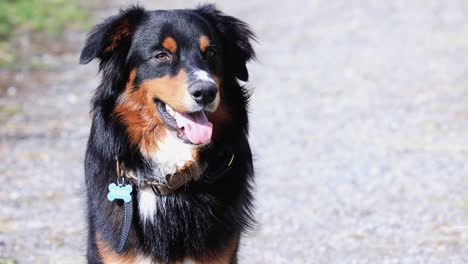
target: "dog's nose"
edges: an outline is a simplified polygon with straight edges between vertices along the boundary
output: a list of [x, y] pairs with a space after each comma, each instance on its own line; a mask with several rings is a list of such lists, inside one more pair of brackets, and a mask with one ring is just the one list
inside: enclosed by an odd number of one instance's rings
[[215, 98], [217, 93], [217, 89], [215, 84], [210, 83], [206, 82], [202, 82], [192, 85], [189, 89], [189, 91], [192, 97], [198, 104], [203, 105], [207, 105], [213, 102]]

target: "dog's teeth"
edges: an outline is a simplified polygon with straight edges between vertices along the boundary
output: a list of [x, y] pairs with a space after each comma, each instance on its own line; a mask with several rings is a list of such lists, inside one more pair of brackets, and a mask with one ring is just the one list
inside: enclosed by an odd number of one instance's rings
[[170, 115], [174, 116], [175, 112], [170, 106], [166, 104], [166, 110]]

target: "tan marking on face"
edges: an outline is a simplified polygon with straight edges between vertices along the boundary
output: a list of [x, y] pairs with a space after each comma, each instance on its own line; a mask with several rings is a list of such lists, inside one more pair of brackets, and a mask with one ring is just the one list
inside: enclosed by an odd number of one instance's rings
[[210, 44], [210, 40], [209, 39], [206, 35], [202, 35], [201, 37], [200, 35], [199, 42], [199, 47], [202, 52], [206, 52], [206, 51], [208, 48]]
[[158, 98], [165, 103], [169, 105], [175, 110], [179, 112], [187, 112], [191, 109], [187, 109], [191, 103], [191, 98], [189, 92], [188, 93], [187, 76], [185, 70], [181, 69], [177, 75], [173, 76], [165, 76], [161, 78], [153, 79], [144, 81], [140, 86], [140, 89], [143, 89], [147, 91], [148, 95], [151, 99]]
[[231, 263], [232, 259], [237, 251], [238, 247], [238, 238], [231, 240], [223, 249], [216, 253], [212, 256], [208, 257], [197, 258], [196, 261], [197, 264], [227, 264]]
[[175, 53], [177, 49], [177, 44], [174, 38], [170, 37], [166, 37], [163, 42], [162, 45], [164, 48], [172, 52], [173, 53]]
[[118, 45], [121, 40], [129, 35], [130, 33], [129, 23], [127, 19], [126, 19], [122, 21], [122, 22], [117, 28], [110, 38], [111, 42], [111, 44], [105, 48], [105, 51], [108, 52], [113, 51]]
[[103, 263], [106, 264], [131, 264], [135, 263], [138, 259], [138, 257], [133, 250], [128, 251], [121, 254], [117, 254], [108, 244], [107, 242], [102, 239], [100, 234], [96, 232], [96, 242], [99, 255], [101, 258]]
[[132, 70], [129, 77], [129, 80], [123, 93], [119, 99], [117, 105], [114, 110], [114, 115], [121, 120], [126, 127], [127, 136], [132, 146], [138, 146], [143, 153], [148, 153], [157, 150], [157, 139], [162, 138], [166, 136], [166, 131], [164, 123], [157, 112], [157, 108], [149, 91], [145, 88], [141, 87], [134, 89], [134, 81], [136, 74], [136, 70]]

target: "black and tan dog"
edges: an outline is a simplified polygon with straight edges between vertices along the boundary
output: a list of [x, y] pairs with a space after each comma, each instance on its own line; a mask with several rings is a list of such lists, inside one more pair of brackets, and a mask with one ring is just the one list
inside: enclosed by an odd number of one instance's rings
[[[255, 56], [250, 42], [254, 35], [244, 22], [220, 12], [211, 5], [204, 5], [192, 10], [147, 11], [136, 5], [92, 28], [81, 54], [80, 63], [85, 64], [96, 58], [100, 61], [102, 80], [92, 100], [92, 125], [86, 153], [85, 165], [89, 231], [87, 259], [91, 263], [235, 263], [241, 233], [252, 224], [251, 185], [253, 172], [251, 151], [247, 140], [248, 128], [247, 106], [248, 94], [238, 81], [248, 81], [246, 62]], [[118, 188], [130, 185], [133, 189], [126, 200], [113, 199], [109, 192], [112, 186]]]

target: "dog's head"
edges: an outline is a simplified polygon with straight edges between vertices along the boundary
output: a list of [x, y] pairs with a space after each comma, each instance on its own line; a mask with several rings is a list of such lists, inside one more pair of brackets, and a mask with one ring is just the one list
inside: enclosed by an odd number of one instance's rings
[[228, 118], [223, 107], [224, 97], [236, 79], [247, 81], [249, 75], [245, 63], [255, 55], [249, 40], [254, 36], [246, 24], [235, 18], [225, 15], [210, 5], [205, 5], [193, 10], [176, 10], [146, 11], [140, 7], [132, 7], [94, 27], [88, 37], [80, 58], [80, 63], [85, 64], [96, 58], [100, 59], [104, 82], [109, 82], [114, 85], [102, 85], [97, 92], [102, 102], [113, 104], [113, 115], [126, 126], [127, 137], [132, 145], [137, 146], [144, 152], [150, 152], [158, 149], [158, 145], [169, 132], [175, 135], [185, 144], [196, 145], [204, 145], [211, 141], [213, 129], [217, 124]]

